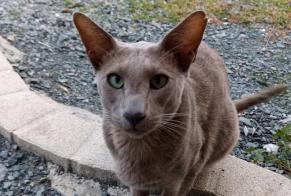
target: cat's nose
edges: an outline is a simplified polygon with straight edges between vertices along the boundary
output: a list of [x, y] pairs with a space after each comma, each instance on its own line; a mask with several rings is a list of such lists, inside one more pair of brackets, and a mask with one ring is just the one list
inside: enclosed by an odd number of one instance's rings
[[145, 118], [145, 117], [144, 113], [138, 112], [130, 113], [132, 112], [125, 112], [123, 115], [126, 120], [134, 127], [137, 124], [143, 119]]

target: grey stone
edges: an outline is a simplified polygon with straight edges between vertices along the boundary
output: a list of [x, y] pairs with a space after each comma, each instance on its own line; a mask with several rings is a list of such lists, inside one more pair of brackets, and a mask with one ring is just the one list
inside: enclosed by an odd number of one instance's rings
[[5, 177], [8, 172], [8, 169], [2, 164], [0, 164], [0, 182], [2, 182], [3, 181]]
[[243, 117], [239, 117], [239, 121], [245, 124], [245, 125], [252, 126], [251, 120], [247, 118]]
[[11, 181], [15, 179], [15, 177], [11, 175], [10, 175], [6, 178]]
[[37, 191], [35, 195], [36, 196], [43, 196], [45, 189], [45, 187], [44, 186], [40, 186]]
[[8, 196], [13, 196], [14, 192], [13, 194], [13, 191], [9, 191], [5, 194]]
[[251, 142], [247, 142], [246, 145], [246, 147], [251, 147], [256, 148], [258, 145]]
[[17, 150], [18, 148], [19, 147], [15, 144], [11, 144], [13, 145], [11, 146], [13, 150]]
[[28, 171], [28, 176], [32, 177], [34, 175], [32, 171]]
[[14, 178], [18, 178], [20, 175], [20, 173], [16, 171], [16, 172], [13, 173]]
[[285, 48], [285, 45], [282, 43], [278, 42], [276, 45], [277, 47], [283, 49], [281, 48]]
[[4, 182], [3, 184], [3, 188], [6, 189], [8, 189], [12, 184], [12, 182]]
[[6, 150], [4, 150], [0, 152], [0, 157], [6, 159], [8, 156], [8, 151]]
[[17, 158], [13, 157], [10, 157], [7, 163], [9, 166], [10, 167], [14, 165], [18, 162]]

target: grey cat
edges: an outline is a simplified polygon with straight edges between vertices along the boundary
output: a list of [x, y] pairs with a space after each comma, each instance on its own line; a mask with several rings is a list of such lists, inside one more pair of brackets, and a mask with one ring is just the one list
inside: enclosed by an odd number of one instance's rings
[[225, 65], [221, 57], [205, 43], [201, 42], [207, 21], [204, 11], [199, 11], [191, 14], [166, 35], [159, 43], [140, 42], [136, 43], [124, 43], [114, 38], [84, 15], [80, 13], [74, 13], [74, 22], [79, 32], [95, 71], [98, 89], [103, 107], [103, 128], [105, 140], [115, 161], [117, 175], [125, 185], [130, 187], [132, 196], [148, 196], [150, 190], [161, 190], [163, 196], [185, 196], [193, 186], [197, 177], [203, 170], [222, 158], [229, 153], [237, 142], [239, 136], [238, 113], [253, 105], [266, 101], [271, 97], [284, 91], [287, 86], [279, 85], [268, 89], [256, 94], [233, 102], [229, 94], [229, 87]]

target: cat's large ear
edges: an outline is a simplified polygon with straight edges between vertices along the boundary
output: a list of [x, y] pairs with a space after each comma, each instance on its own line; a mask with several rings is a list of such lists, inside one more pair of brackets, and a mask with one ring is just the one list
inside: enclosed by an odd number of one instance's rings
[[162, 49], [168, 53], [173, 53], [177, 61], [180, 70], [184, 72], [187, 71], [190, 65], [195, 59], [198, 48], [203, 37], [203, 35], [207, 22], [206, 14], [202, 11], [198, 11], [191, 14], [184, 20], [168, 33], [162, 41], [160, 45]]
[[112, 36], [96, 24], [93, 21], [83, 14], [79, 13], [75, 13], [73, 16], [73, 20], [76, 27], [80, 35], [82, 41], [86, 48], [88, 57], [89, 57], [91, 62], [95, 69], [97, 71], [100, 67], [100, 63], [101, 65], [104, 58], [104, 56], [107, 54], [116, 47], [116, 44]]

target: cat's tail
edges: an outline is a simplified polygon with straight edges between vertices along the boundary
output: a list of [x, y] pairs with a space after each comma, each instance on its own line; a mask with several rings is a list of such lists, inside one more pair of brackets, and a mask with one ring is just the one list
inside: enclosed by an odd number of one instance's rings
[[287, 90], [287, 85], [277, 85], [264, 89], [263, 90], [252, 95], [249, 95], [242, 98], [234, 101], [235, 106], [238, 112], [239, 113], [248, 108], [255, 105], [265, 102], [269, 101], [272, 97], [280, 94], [286, 90]]

